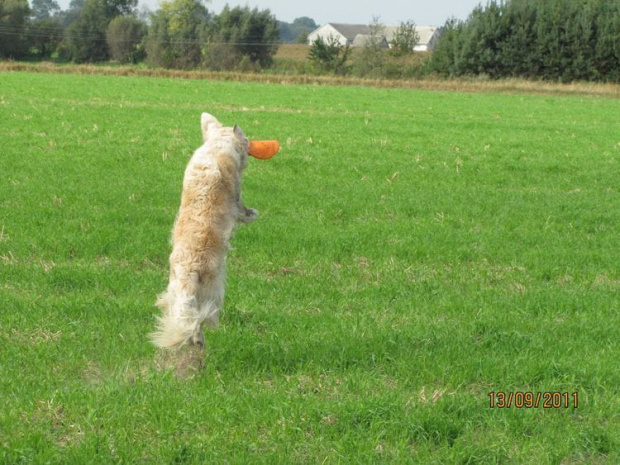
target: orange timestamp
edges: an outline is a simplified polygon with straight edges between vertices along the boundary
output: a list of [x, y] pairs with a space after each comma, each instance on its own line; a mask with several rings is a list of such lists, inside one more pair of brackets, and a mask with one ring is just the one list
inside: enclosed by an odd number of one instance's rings
[[566, 392], [513, 392], [493, 391], [489, 393], [489, 404], [490, 408], [519, 408], [534, 409], [541, 408], [545, 409], [578, 408], [579, 404], [579, 396], [577, 392], [570, 393]]

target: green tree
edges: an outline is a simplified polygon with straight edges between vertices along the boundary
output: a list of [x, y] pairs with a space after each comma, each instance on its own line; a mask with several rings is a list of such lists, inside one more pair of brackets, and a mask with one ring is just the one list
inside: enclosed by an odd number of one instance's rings
[[620, 82], [620, 2], [603, 2], [598, 3], [598, 12], [596, 20], [596, 27], [598, 35], [594, 50], [596, 69], [596, 74], [600, 79]]
[[385, 27], [376, 16], [369, 25], [370, 32], [361, 51], [355, 64], [355, 73], [361, 76], [375, 78], [379, 78], [383, 76], [385, 61], [385, 54], [384, 52], [387, 47], [385, 36]]
[[508, 30], [505, 13], [505, 5], [501, 3], [490, 2], [483, 14], [479, 17], [477, 30], [475, 36], [478, 42], [479, 56], [477, 65], [479, 72], [486, 74], [493, 78], [500, 78], [504, 73], [504, 63], [502, 59], [508, 34]]
[[335, 38], [331, 36], [326, 40], [319, 36], [312, 43], [309, 50], [309, 59], [322, 71], [332, 73], [338, 75], [342, 75], [346, 74], [348, 70], [347, 65], [347, 61], [350, 53], [350, 49], [348, 45], [343, 45]]
[[394, 52], [398, 54], [405, 54], [414, 52], [414, 47], [419, 43], [420, 37], [416, 29], [416, 24], [412, 21], [408, 21], [404, 22], [401, 22], [399, 26], [396, 30], [390, 44]]
[[137, 4], [137, 0], [86, 0], [84, 7], [80, 9], [77, 19], [67, 28], [66, 37], [69, 56], [72, 60], [79, 63], [86, 62], [98, 62], [107, 60], [109, 56], [106, 38], [106, 29], [111, 20], [120, 15], [131, 13]]
[[63, 41], [64, 29], [61, 24], [60, 20], [56, 17], [46, 19], [36, 20], [31, 22], [28, 28], [28, 37], [29, 55], [39, 59], [47, 59], [52, 57], [58, 50]]
[[303, 29], [309, 32], [311, 32], [318, 27], [316, 23], [312, 18], [304, 16], [305, 17], [299, 17], [294, 20], [292, 24], [298, 29]]
[[32, 19], [37, 20], [44, 20], [49, 19], [56, 14], [60, 12], [60, 7], [58, 3], [54, 0], [32, 0], [31, 15]]
[[294, 20], [293, 23], [287, 23], [278, 21], [278, 27], [280, 32], [279, 37], [282, 42], [291, 43], [306, 43], [308, 34], [317, 28], [317, 26], [314, 20], [308, 17], [299, 17]]
[[81, 11], [85, 5], [85, 0], [71, 0], [69, 4], [69, 8], [66, 10], [62, 10], [53, 17], [57, 18], [63, 27], [64, 28], [68, 28], [72, 23], [76, 21], [79, 16]]
[[441, 37], [436, 48], [432, 54], [428, 65], [430, 71], [446, 76], [454, 76], [458, 75], [457, 62], [457, 57], [460, 52], [460, 48], [461, 30], [464, 24], [455, 18], [449, 18], [442, 28]]
[[308, 17], [299, 17], [294, 20], [292, 25], [294, 29], [296, 35], [295, 39], [295, 43], [303, 44], [307, 44], [309, 34], [313, 31], [319, 27], [314, 20]]
[[536, 76], [540, 61], [534, 43], [536, 24], [536, 16], [537, 12], [535, 4], [528, 0], [513, 1], [508, 4], [505, 13], [507, 25], [509, 31], [504, 42], [501, 58], [506, 76], [515, 76], [531, 77]]
[[109, 51], [111, 58], [122, 64], [140, 62], [145, 56], [145, 52], [142, 43], [147, 31], [147, 25], [132, 15], [120, 15], [113, 19], [109, 24], [106, 30], [106, 38]]
[[170, 0], [162, 2], [160, 7], [151, 17], [151, 23], [146, 40], [147, 61], [152, 65], [167, 68], [191, 69], [199, 66], [203, 58], [201, 49], [206, 41], [206, 34], [209, 17], [208, 9], [198, 0]]
[[63, 40], [64, 30], [61, 21], [61, 10], [59, 4], [54, 0], [32, 0], [31, 16], [31, 20], [28, 27], [28, 36], [27, 40], [29, 49], [29, 56], [39, 59], [49, 59], [58, 51]]
[[211, 24], [207, 49], [207, 65], [212, 68], [220, 68], [217, 61], [212, 58], [223, 50], [228, 50], [240, 63], [247, 61], [254, 66], [267, 67], [271, 65], [279, 44], [279, 33], [275, 17], [267, 10], [250, 9], [248, 6], [231, 8], [227, 5], [218, 16], [214, 18]]
[[26, 38], [28, 21], [30, 10], [27, 0], [0, 0], [0, 57], [17, 58], [21, 58], [26, 55], [28, 47]]
[[536, 36], [535, 41], [536, 51], [541, 61], [539, 72], [540, 77], [556, 80], [560, 79], [570, 61], [571, 57], [567, 55], [567, 46], [571, 45], [566, 43], [567, 35], [566, 30], [567, 26], [566, 21], [567, 17], [566, 12], [567, 5], [563, 5], [556, 1], [547, 1], [542, 3], [538, 7], [538, 15], [536, 25]]
[[438, 47], [431, 60], [431, 69], [447, 75], [484, 74], [495, 77], [517, 76], [561, 81], [566, 82], [576, 80], [620, 80], [620, 0], [509, 0], [500, 2], [490, 1], [485, 7], [477, 6], [465, 22], [446, 24]]

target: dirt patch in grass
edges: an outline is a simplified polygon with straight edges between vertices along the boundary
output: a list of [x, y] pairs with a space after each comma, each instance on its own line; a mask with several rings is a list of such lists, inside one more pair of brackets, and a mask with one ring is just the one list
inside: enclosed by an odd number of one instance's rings
[[198, 346], [195, 345], [191, 346], [185, 346], [175, 350], [157, 350], [155, 357], [155, 366], [157, 370], [164, 371], [173, 371], [176, 377], [182, 379], [188, 379], [192, 378], [203, 369], [205, 361], [205, 353], [203, 349]]

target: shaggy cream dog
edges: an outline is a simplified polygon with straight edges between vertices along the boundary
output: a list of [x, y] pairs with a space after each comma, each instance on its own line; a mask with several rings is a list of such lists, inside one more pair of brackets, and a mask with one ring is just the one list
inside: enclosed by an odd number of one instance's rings
[[226, 255], [235, 226], [239, 222], [250, 222], [257, 218], [257, 210], [245, 208], [241, 200], [241, 175], [247, 164], [249, 142], [239, 127], [225, 127], [212, 115], [204, 112], [201, 117], [201, 126], [204, 144], [196, 150], [189, 162], [184, 175], [181, 204], [172, 233], [173, 250], [170, 256], [170, 271], [168, 289], [159, 296], [156, 304], [163, 312], [156, 332], [150, 334], [154, 345], [165, 348], [177, 348], [187, 344], [204, 347], [203, 325], [217, 326], [224, 295]]

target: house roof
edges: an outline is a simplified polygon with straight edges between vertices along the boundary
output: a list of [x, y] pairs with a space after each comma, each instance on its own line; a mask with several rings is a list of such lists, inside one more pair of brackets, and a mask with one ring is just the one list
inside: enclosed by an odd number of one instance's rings
[[[368, 46], [372, 44], [372, 38], [370, 34], [358, 34], [352, 42], [351, 45], [354, 47], [364, 47]], [[388, 43], [385, 37], [381, 37], [378, 41], [381, 47], [388, 47]]]
[[416, 26], [416, 30], [419, 36], [419, 45], [428, 45], [431, 40], [437, 31], [437, 27], [423, 26]]
[[371, 31], [369, 25], [350, 24], [332, 23], [328, 23], [335, 29], [339, 32], [350, 41], [353, 42], [356, 36], [361, 35], [369, 35]]
[[[346, 38], [350, 43], [359, 44], [363, 43], [371, 33], [370, 25], [333, 23], [327, 23], [331, 26]], [[419, 35], [419, 45], [427, 45], [431, 40], [437, 29], [436, 27], [422, 26], [416, 26], [416, 30]], [[391, 42], [399, 26], [384, 26], [383, 33], [387, 42]]]

